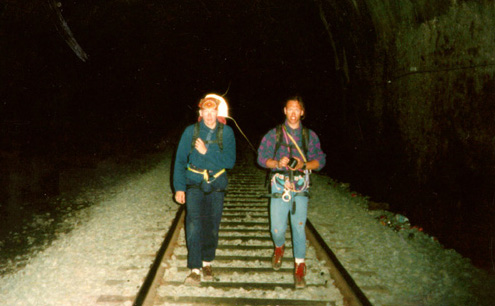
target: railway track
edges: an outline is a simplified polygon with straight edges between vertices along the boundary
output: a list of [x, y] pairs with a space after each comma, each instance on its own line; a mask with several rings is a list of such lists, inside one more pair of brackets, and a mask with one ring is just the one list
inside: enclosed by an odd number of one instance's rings
[[219, 235], [219, 244], [213, 265], [215, 276], [212, 281], [203, 281], [200, 287], [186, 286], [182, 284], [189, 271], [187, 264], [187, 252], [183, 224], [185, 209], [181, 206], [150, 271], [134, 302], [134, 305], [315, 305], [370, 305], [369, 301], [355, 284], [328, 247], [324, 244], [308, 219], [307, 230], [307, 255], [306, 260], [308, 267], [306, 278], [307, 284], [305, 289], [294, 289], [292, 249], [289, 230], [286, 237], [286, 252], [281, 269], [275, 272], [271, 267], [271, 257], [273, 253], [273, 245], [269, 231], [268, 200], [259, 196], [267, 192], [264, 184], [265, 172], [254, 167], [254, 161], [249, 162], [245, 160], [236, 164], [236, 169], [229, 174], [229, 189], [226, 195]]

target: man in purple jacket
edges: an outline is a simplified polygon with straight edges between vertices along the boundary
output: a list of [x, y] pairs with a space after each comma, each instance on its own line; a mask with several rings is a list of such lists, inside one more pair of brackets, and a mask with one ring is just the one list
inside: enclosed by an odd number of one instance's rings
[[305, 288], [306, 284], [305, 280], [306, 268], [305, 260], [306, 250], [306, 243], [305, 226], [307, 217], [309, 177], [312, 170], [317, 171], [321, 170], [326, 162], [326, 154], [322, 151], [319, 139], [314, 131], [302, 126], [301, 120], [304, 116], [305, 108], [301, 97], [295, 96], [286, 100], [284, 111], [286, 118], [285, 123], [272, 129], [264, 136], [258, 149], [258, 157], [257, 161], [260, 166], [271, 169], [270, 228], [275, 247], [274, 254], [272, 258], [272, 266], [274, 270], [280, 269], [285, 247], [285, 235], [289, 213], [292, 231], [292, 242], [295, 261], [295, 268], [294, 275], [296, 288]]

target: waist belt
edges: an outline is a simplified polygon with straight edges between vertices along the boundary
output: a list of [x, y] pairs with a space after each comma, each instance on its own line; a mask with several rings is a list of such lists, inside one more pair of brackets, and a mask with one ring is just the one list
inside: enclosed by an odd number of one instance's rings
[[[290, 170], [273, 170], [268, 173], [272, 176], [273, 176], [277, 174], [283, 175], [285, 176], [289, 176], [290, 174]], [[296, 175], [303, 175], [305, 174], [304, 171], [298, 170], [293, 170], [293, 174]]]
[[[261, 195], [260, 197], [278, 198], [282, 198], [283, 197], [283, 193], [270, 193], [272, 194]], [[309, 193], [308, 191], [304, 191], [302, 192], [294, 192], [293, 194], [294, 198], [296, 196], [304, 196], [309, 197]]]
[[198, 168], [193, 165], [188, 165], [187, 168], [190, 171], [198, 174], [202, 174], [205, 181], [208, 182], [210, 181], [210, 176], [213, 178], [212, 181], [219, 177], [219, 176], [225, 172], [225, 169], [221, 169], [221, 170], [215, 173], [211, 170], [202, 169]]

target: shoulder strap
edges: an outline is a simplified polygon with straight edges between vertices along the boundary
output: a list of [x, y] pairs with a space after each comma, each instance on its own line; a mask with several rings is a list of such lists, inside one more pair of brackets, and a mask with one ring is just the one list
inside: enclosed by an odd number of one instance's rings
[[[208, 143], [217, 143], [221, 151], [223, 150], [223, 134], [224, 124], [218, 122], [219, 126], [217, 127], [216, 140], [210, 141], [206, 142]], [[193, 149], [194, 151], [195, 143], [196, 141], [199, 136], [200, 126], [199, 122], [196, 122], [194, 128], [193, 135], [191, 145], [191, 153]]]
[[222, 123], [217, 123], [220, 125], [217, 128], [217, 133], [216, 137], [220, 151], [223, 151], [223, 134], [224, 124]]
[[[302, 149], [305, 155], [307, 156], [309, 143], [309, 129], [305, 126], [303, 124], [302, 129]], [[276, 126], [276, 142], [273, 157], [275, 157], [276, 153], [282, 144], [283, 142], [283, 136], [282, 131], [283, 125], [281, 124]]]
[[192, 140], [191, 145], [191, 152], [193, 151], [195, 147], [195, 143], [198, 137], [199, 137], [199, 133], [200, 127], [199, 122], [196, 122], [194, 127]]
[[306, 158], [308, 153], [309, 139], [309, 130], [306, 126], [302, 126], [302, 149], [304, 153], [306, 156]]
[[274, 150], [273, 155], [274, 158], [283, 141], [282, 126], [282, 124], [279, 125], [277, 125], [276, 130], [276, 141]]

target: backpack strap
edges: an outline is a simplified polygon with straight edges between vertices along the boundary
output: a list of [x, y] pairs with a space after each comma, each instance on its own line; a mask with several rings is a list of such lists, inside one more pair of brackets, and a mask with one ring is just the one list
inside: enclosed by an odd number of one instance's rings
[[275, 148], [273, 154], [273, 159], [276, 155], [276, 154], [280, 147], [283, 142], [282, 124], [276, 126], [276, 139]]
[[308, 155], [309, 137], [309, 130], [306, 126], [302, 126], [302, 149], [307, 159]]
[[196, 122], [194, 126], [193, 135], [191, 143], [191, 149], [190, 153], [194, 150], [196, 141], [199, 136], [199, 132], [200, 128], [199, 122]]
[[[217, 128], [216, 136], [215, 140], [204, 141], [205, 143], [206, 144], [217, 143], [221, 151], [223, 151], [223, 134], [224, 124], [222, 123], [217, 123], [219, 124]], [[200, 127], [200, 123], [196, 122], [194, 127], [192, 140], [191, 145], [191, 152], [194, 150], [196, 141], [199, 136]]]
[[217, 133], [216, 138], [218, 142], [218, 145], [220, 149], [220, 151], [223, 151], [223, 134], [224, 124], [222, 123], [217, 123], [220, 125], [217, 128]]
[[[282, 130], [283, 128], [283, 124], [281, 124], [276, 126], [276, 141], [275, 148], [273, 153], [273, 157], [275, 157], [277, 152], [281, 146], [281, 145], [288, 146], [292, 148], [294, 145], [290, 143], [291, 144], [286, 144], [283, 140], [283, 134]], [[302, 149], [305, 156], [307, 157], [309, 141], [309, 130], [306, 126], [302, 126]]]

